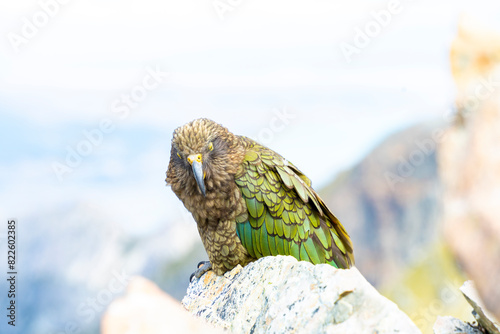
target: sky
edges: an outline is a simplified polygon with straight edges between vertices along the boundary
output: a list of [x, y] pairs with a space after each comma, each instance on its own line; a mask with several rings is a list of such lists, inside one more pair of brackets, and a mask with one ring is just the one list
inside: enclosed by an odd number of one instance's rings
[[254, 138], [275, 150], [297, 165], [321, 189], [341, 171], [352, 166], [390, 134], [417, 123], [442, 117], [452, 106], [455, 90], [449, 69], [449, 49], [460, 15], [466, 13], [493, 27], [499, 21], [499, 5], [486, 1], [358, 1], [354, 2], [324, 1], [203, 0], [180, 1], [129, 0], [89, 1], [68, 0], [12, 1], [0, 0], [0, 9], [0, 174], [0, 216], [26, 220], [81, 203], [104, 214], [132, 234], [148, 233], [183, 215], [181, 205], [164, 183], [172, 132], [177, 127], [199, 117], [210, 118], [228, 127], [232, 132]]

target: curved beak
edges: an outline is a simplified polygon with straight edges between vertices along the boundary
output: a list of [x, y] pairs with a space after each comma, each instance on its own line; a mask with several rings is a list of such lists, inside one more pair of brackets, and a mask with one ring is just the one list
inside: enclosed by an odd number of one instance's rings
[[192, 154], [187, 157], [188, 162], [190, 163], [193, 171], [194, 176], [200, 191], [201, 191], [204, 196], [206, 196], [206, 191], [204, 182], [205, 174], [203, 170], [202, 163], [202, 158], [201, 154]]

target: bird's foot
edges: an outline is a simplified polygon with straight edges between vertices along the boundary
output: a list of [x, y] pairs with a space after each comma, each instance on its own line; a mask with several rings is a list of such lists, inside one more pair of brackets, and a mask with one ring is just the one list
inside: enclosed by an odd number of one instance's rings
[[191, 275], [189, 281], [191, 282], [193, 278], [194, 277], [196, 277], [198, 279], [204, 274], [208, 271], [212, 269], [212, 265], [211, 265], [210, 261], [202, 261], [198, 263], [197, 268]]

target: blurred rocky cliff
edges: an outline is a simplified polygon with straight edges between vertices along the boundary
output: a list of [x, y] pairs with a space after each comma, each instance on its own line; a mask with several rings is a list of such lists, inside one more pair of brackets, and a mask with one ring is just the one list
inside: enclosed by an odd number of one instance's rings
[[444, 190], [444, 236], [469, 277], [474, 280], [478, 290], [488, 309], [500, 317], [500, 287], [498, 283], [500, 278], [500, 89], [500, 34], [494, 34], [488, 30], [479, 28], [477, 24], [471, 24], [469, 19], [463, 18], [458, 35], [452, 47], [451, 58], [453, 73], [457, 86], [458, 96], [456, 101], [457, 117], [448, 130], [440, 147], [439, 168]]

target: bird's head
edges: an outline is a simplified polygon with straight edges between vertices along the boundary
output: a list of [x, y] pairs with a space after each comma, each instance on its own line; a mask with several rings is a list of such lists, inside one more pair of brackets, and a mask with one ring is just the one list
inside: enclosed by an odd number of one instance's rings
[[176, 129], [173, 135], [170, 160], [168, 168], [166, 181], [176, 193], [181, 191], [188, 193], [198, 192], [206, 197], [208, 191], [215, 187], [219, 187], [229, 180], [236, 172], [243, 158], [244, 151], [238, 138], [221, 125], [208, 119], [197, 119]]

